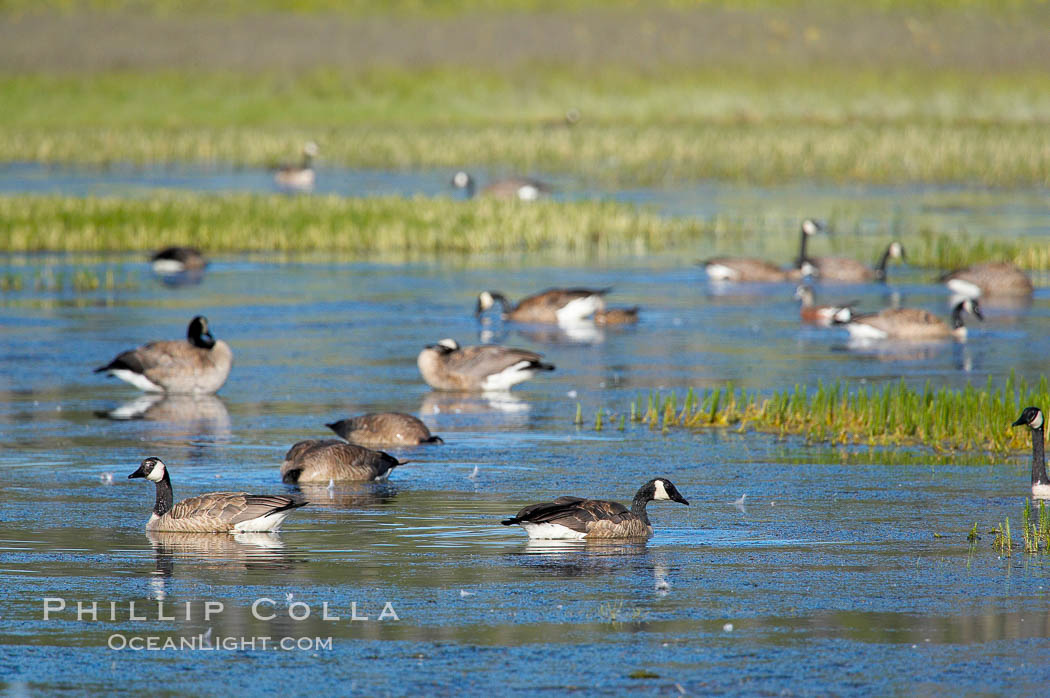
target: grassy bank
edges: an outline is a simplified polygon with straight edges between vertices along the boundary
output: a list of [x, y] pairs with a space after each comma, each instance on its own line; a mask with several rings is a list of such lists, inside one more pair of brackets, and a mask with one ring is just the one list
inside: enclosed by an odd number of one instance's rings
[[[839, 383], [809, 389], [799, 386], [792, 391], [776, 391], [770, 397], [729, 387], [698, 394], [690, 389], [680, 401], [675, 394], [640, 397], [626, 410], [616, 413], [603, 410], [592, 420], [596, 428], [626, 428], [628, 424], [645, 425], [651, 429], [730, 427], [804, 436], [810, 441], [834, 444], [883, 446], [900, 445], [922, 445], [938, 451], [971, 450], [1001, 453], [1030, 448], [1029, 430], [1010, 426], [1026, 405], [1050, 405], [1050, 389], [1044, 376], [1034, 387], [1012, 377], [1000, 388], [990, 382], [983, 388], [968, 386], [963, 390], [934, 389], [928, 384], [920, 391], [901, 383], [878, 387], [859, 388]], [[576, 422], [583, 423], [583, 415], [577, 413]]]
[[[0, 249], [10, 252], [102, 252], [151, 250], [164, 243], [195, 245], [212, 253], [251, 251], [286, 253], [323, 252], [345, 258], [381, 257], [399, 262], [442, 255], [511, 255], [542, 252], [546, 257], [585, 261], [676, 252], [687, 262], [716, 254], [748, 254], [788, 263], [797, 252], [797, 224], [719, 216], [708, 220], [666, 217], [631, 205], [595, 201], [522, 203], [480, 199], [466, 202], [449, 198], [348, 198], [335, 196], [219, 195], [161, 192], [146, 199], [116, 197], [0, 196]], [[1029, 270], [1050, 271], [1050, 239], [1033, 237], [998, 239], [926, 230], [899, 234], [912, 265], [941, 270], [981, 261], [1010, 260]], [[821, 249], [873, 261], [886, 245], [890, 236], [842, 232], [820, 239]], [[832, 222], [842, 231], [853, 230], [858, 222], [845, 212]]]
[[[476, 12], [454, 3], [438, 15], [410, 1], [384, 11], [379, 3], [355, 3], [344, 12], [323, 1], [296, 12], [279, 2], [259, 6], [237, 3], [176, 14], [165, 2], [64, 2], [32, 10], [17, 1], [0, 8], [0, 104], [0, 159], [57, 162], [215, 162], [257, 165], [292, 159], [305, 139], [319, 140], [326, 163], [389, 168], [488, 166], [509, 170], [567, 172], [625, 182], [683, 181], [712, 178], [746, 181], [976, 182], [997, 185], [1050, 185], [1050, 81], [1044, 67], [1050, 59], [1050, 13], [1042, 3], [925, 3], [767, 2], [604, 6], [587, 0], [559, 9], [538, 0], [486, 3]], [[574, 127], [564, 125], [568, 109], [581, 115]]]

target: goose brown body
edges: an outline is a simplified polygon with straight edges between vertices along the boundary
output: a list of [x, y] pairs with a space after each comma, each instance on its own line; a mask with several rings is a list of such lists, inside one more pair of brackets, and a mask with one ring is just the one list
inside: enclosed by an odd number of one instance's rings
[[320, 440], [304, 440], [293, 445], [285, 455], [281, 468], [282, 481], [289, 483], [328, 482], [332, 480], [363, 481], [379, 481], [387, 479], [391, 471], [403, 463], [387, 453], [333, 439]]
[[822, 226], [812, 219], [805, 219], [800, 226], [800, 235], [799, 252], [793, 268], [785, 269], [759, 258], [726, 256], [709, 259], [702, 262], [709, 279], [719, 281], [742, 282], [781, 282], [793, 280], [799, 280], [812, 273], [812, 268], [806, 257], [806, 245], [808, 238], [820, 231]]
[[847, 322], [843, 323], [852, 336], [860, 338], [875, 339], [895, 339], [925, 341], [941, 340], [952, 338], [963, 339], [966, 335], [966, 329], [962, 320], [962, 313], [965, 309], [979, 319], [983, 319], [977, 300], [965, 299], [953, 308], [950, 325], [940, 318], [926, 310], [910, 308], [887, 309], [874, 314], [855, 315]]
[[605, 309], [604, 296], [610, 289], [556, 288], [546, 290], [523, 299], [516, 304], [510, 304], [502, 293], [494, 291], [486, 291], [479, 294], [476, 311], [479, 315], [499, 302], [503, 318], [517, 322], [544, 324], [556, 324], [560, 322], [579, 321]]
[[975, 265], [947, 273], [941, 277], [941, 281], [946, 284], [953, 290], [966, 295], [973, 295], [971, 286], [979, 290], [980, 295], [1016, 297], [1028, 297], [1033, 293], [1033, 284], [1025, 273], [1014, 265], [1009, 263], [987, 263]]
[[257, 531], [273, 531], [278, 529], [286, 516], [293, 510], [306, 504], [284, 495], [256, 495], [243, 492], [213, 492], [186, 499], [174, 504], [170, 478], [166, 467], [160, 459], [151, 457], [145, 459], [140, 466], [129, 478], [146, 478], [156, 484], [156, 501], [153, 513], [145, 528], [150, 531], [201, 533]]
[[[493, 181], [480, 189], [480, 195], [488, 197], [512, 200], [532, 201], [554, 191], [551, 186], [541, 181], [526, 177], [509, 177]], [[461, 171], [456, 173], [452, 180], [453, 187], [465, 190], [467, 198], [472, 198], [478, 190], [475, 180], [470, 174]]]
[[852, 303], [840, 306], [830, 305], [817, 305], [815, 301], [815, 295], [811, 287], [807, 285], [801, 285], [796, 290], [795, 296], [800, 302], [800, 318], [803, 323], [824, 327], [829, 327], [837, 323], [847, 322], [852, 317]]
[[216, 392], [225, 382], [232, 368], [233, 354], [228, 344], [221, 340], [215, 340], [208, 329], [207, 319], [198, 315], [190, 322], [187, 340], [155, 341], [121, 353], [108, 364], [95, 369], [95, 373], [106, 372], [147, 391], [159, 392], [208, 394]]
[[402, 413], [386, 412], [388, 413], [369, 413], [327, 424], [326, 425], [342, 438], [352, 443], [368, 447], [412, 446], [428, 443], [444, 443], [441, 438], [433, 435], [424, 423], [416, 417]]
[[152, 256], [151, 263], [156, 273], [176, 273], [188, 271], [201, 271], [205, 269], [208, 263], [203, 254], [197, 248], [181, 246], [171, 246], [161, 250]]
[[531, 351], [495, 345], [481, 345], [461, 347], [454, 340], [444, 339], [436, 344], [424, 348], [417, 358], [417, 365], [424, 380], [435, 389], [453, 391], [489, 391], [506, 390], [516, 384], [532, 377], [536, 372], [553, 370], [555, 366], [542, 362], [542, 355]]
[[644, 484], [635, 495], [630, 508], [616, 502], [568, 496], [559, 497], [553, 501], [530, 505], [521, 509], [515, 517], [501, 521], [503, 525], [521, 525], [532, 538], [577, 539], [648, 538], [654, 533], [645, 508], [649, 502], [655, 500], [668, 500], [688, 504], [670, 481], [664, 478], [656, 478]]
[[860, 283], [874, 281], [885, 281], [887, 264], [890, 259], [903, 259], [905, 255], [903, 247], [896, 241], [889, 243], [875, 267], [870, 267], [863, 263], [851, 258], [839, 257], [804, 257], [813, 266], [813, 275], [823, 282], [842, 283]]

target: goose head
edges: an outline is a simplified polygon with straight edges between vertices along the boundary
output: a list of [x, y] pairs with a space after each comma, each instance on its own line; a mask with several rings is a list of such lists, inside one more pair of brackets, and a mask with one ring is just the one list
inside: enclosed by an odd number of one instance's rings
[[441, 355], [446, 355], [459, 350], [460, 346], [456, 340], [449, 338], [440, 339], [436, 344], [426, 345], [425, 349], [434, 351]]
[[807, 284], [801, 284], [795, 288], [794, 298], [802, 302], [803, 307], [811, 306], [815, 301], [815, 296], [812, 287]]
[[887, 249], [887, 254], [889, 258], [895, 259], [903, 261], [906, 260], [906, 254], [902, 244], [898, 241], [892, 241]]
[[801, 228], [802, 232], [807, 236], [811, 236], [824, 231], [825, 229], [824, 225], [815, 219], [807, 218], [802, 221]]
[[475, 311], [475, 315], [479, 316], [493, 307], [498, 302], [506, 304], [505, 297], [501, 293], [493, 291], [482, 291], [478, 297]]
[[674, 501], [688, 506], [689, 502], [684, 498], [673, 484], [667, 479], [662, 477], [653, 479], [643, 485], [636, 497], [641, 496], [648, 501]]
[[1024, 425], [1033, 430], [1038, 430], [1043, 428], [1044, 424], [1044, 417], [1042, 412], [1038, 407], [1030, 406], [1024, 409], [1016, 421], [1011, 424], [1015, 427]]
[[954, 305], [951, 317], [952, 321], [952, 331], [959, 336], [965, 336], [966, 330], [962, 316], [963, 312], [968, 312], [978, 319], [979, 321], [983, 321], [983, 316], [978, 300], [973, 298], [965, 297]]
[[317, 143], [313, 141], [309, 141], [304, 144], [302, 152], [304, 156], [311, 158], [317, 157], [319, 153], [319, 147]]
[[162, 461], [156, 457], [147, 457], [142, 462], [136, 471], [128, 475], [128, 479], [137, 478], [145, 478], [153, 482], [159, 482], [163, 480], [166, 474], [166, 467]]
[[207, 318], [199, 315], [194, 317], [189, 324], [187, 331], [187, 338], [190, 343], [198, 348], [211, 349], [215, 344], [215, 340], [210, 330]]

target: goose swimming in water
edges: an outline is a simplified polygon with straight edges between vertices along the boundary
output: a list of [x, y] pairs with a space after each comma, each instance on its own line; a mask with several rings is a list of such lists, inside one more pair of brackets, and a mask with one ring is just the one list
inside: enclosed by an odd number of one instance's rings
[[852, 307], [854, 303], [840, 306], [830, 305], [816, 305], [813, 289], [808, 285], [804, 284], [797, 287], [795, 293], [795, 298], [800, 301], [800, 317], [803, 323], [825, 327], [829, 327], [837, 323], [848, 323], [852, 318]]
[[646, 508], [649, 501], [673, 501], [688, 505], [689, 503], [667, 478], [655, 478], [642, 485], [634, 497], [630, 509], [616, 502], [562, 496], [550, 502], [529, 505], [520, 510], [516, 516], [500, 521], [504, 525], [521, 525], [532, 539], [566, 539], [571, 540], [625, 538], [647, 538], [652, 536], [653, 530], [648, 517]]
[[210, 394], [216, 392], [225, 382], [231, 369], [233, 357], [231, 348], [224, 341], [215, 339], [211, 333], [207, 319], [203, 316], [196, 316], [188, 323], [187, 340], [157, 341], [123, 352], [106, 365], [96, 368], [95, 373], [105, 372], [127, 382], [144, 391], [157, 392]]
[[887, 309], [878, 313], [859, 315], [853, 315], [851, 319], [844, 321], [835, 320], [835, 324], [842, 324], [854, 339], [876, 340], [893, 339], [927, 341], [950, 339], [964, 340], [968, 334], [963, 319], [963, 311], [969, 312], [979, 320], [984, 320], [979, 304], [975, 299], [965, 298], [953, 307], [950, 326], [941, 319], [926, 310], [909, 308]]
[[141, 462], [141, 466], [127, 478], [144, 478], [156, 484], [156, 500], [152, 515], [146, 526], [147, 531], [163, 531], [196, 533], [277, 531], [290, 512], [308, 503], [282, 495], [254, 495], [243, 492], [213, 492], [186, 499], [173, 505], [173, 493], [167, 468], [160, 458], [148, 457]]
[[403, 413], [387, 412], [385, 413], [369, 413], [327, 424], [325, 425], [348, 442], [368, 447], [413, 446], [423, 444], [443, 444], [441, 437], [433, 435], [424, 423], [416, 417]]
[[1033, 292], [1032, 282], [1024, 272], [1011, 263], [986, 263], [951, 271], [941, 276], [939, 280], [955, 293], [973, 298], [991, 296], [1023, 298], [1031, 296]]
[[[491, 182], [479, 191], [481, 195], [505, 199], [517, 199], [523, 201], [533, 201], [553, 191], [551, 186], [536, 179], [521, 177], [511, 177]], [[452, 183], [455, 188], [464, 190], [467, 198], [473, 198], [476, 191], [476, 184], [473, 177], [466, 172], [460, 171], [453, 176]]]
[[315, 142], [309, 141], [303, 146], [301, 163], [297, 165], [285, 165], [278, 168], [274, 173], [274, 180], [279, 187], [290, 191], [300, 191], [307, 192], [313, 189], [315, 182], [315, 172], [313, 166], [313, 159], [319, 154], [319, 147]]
[[704, 267], [709, 280], [716, 281], [743, 282], [779, 282], [801, 279], [814, 273], [814, 267], [807, 260], [805, 254], [807, 239], [822, 230], [821, 225], [812, 219], [805, 219], [800, 226], [799, 254], [794, 269], [784, 269], [763, 259], [747, 257], [717, 257], [700, 262]]
[[1011, 426], [1015, 427], [1024, 425], [1030, 428], [1032, 445], [1031, 491], [1034, 498], [1045, 499], [1050, 499], [1050, 479], [1047, 474], [1044, 450], [1045, 430], [1044, 415], [1038, 407], [1031, 406], [1025, 408], [1019, 417]]
[[194, 247], [173, 246], [162, 249], [151, 257], [151, 266], [155, 274], [163, 276], [181, 274], [187, 272], [201, 272], [207, 267], [208, 262], [200, 251]]
[[354, 444], [332, 439], [316, 440], [312, 439], [295, 443], [285, 455], [281, 468], [282, 481], [289, 484], [327, 482], [337, 480], [366, 481], [385, 481], [393, 469], [405, 463], [390, 455]]
[[417, 365], [423, 378], [433, 389], [453, 391], [505, 391], [515, 385], [531, 378], [539, 371], [552, 371], [555, 367], [542, 361], [542, 355], [531, 351], [495, 345], [481, 345], [462, 347], [453, 339], [447, 338], [424, 348], [417, 357]]
[[570, 324], [580, 322], [605, 309], [604, 295], [611, 289], [588, 289], [578, 288], [570, 289], [557, 288], [546, 290], [523, 299], [516, 304], [511, 304], [502, 293], [495, 291], [484, 291], [479, 294], [474, 314], [478, 317], [499, 303], [503, 319], [518, 322], [544, 324]]

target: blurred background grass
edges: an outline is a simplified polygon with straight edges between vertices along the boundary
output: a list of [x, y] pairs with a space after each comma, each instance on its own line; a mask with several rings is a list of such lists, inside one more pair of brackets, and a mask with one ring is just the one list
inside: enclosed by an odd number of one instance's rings
[[[33, 2], [4, 0], [0, 13], [0, 159], [79, 163], [188, 161], [262, 165], [293, 157], [304, 139], [317, 139], [328, 164], [397, 168], [473, 166], [571, 173], [596, 179], [643, 183], [710, 178], [749, 181], [972, 182], [998, 186], [1050, 184], [1050, 74], [1050, 3], [941, 0], [853, 3], [846, 0], [659, 3], [523, 0], [436, 3], [237, 0], [221, 3], [157, 1]], [[575, 127], [564, 122], [569, 109], [581, 114]]]

